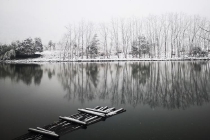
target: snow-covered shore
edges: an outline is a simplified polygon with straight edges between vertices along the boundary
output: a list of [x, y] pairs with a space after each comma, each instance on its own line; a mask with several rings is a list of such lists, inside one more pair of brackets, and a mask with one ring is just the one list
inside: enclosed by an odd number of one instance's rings
[[110, 58], [105, 58], [102, 56], [98, 57], [94, 59], [88, 59], [79, 57], [79, 58], [68, 59], [68, 57], [64, 57], [63, 55], [63, 51], [45, 51], [39, 54], [43, 55], [39, 58], [30, 58], [26, 59], [10, 60], [0, 61], [0, 62], [9, 63], [33, 63], [58, 62], [105, 62], [122, 61], [186, 61], [203, 60], [210, 60], [210, 57], [185, 57], [175, 58], [177, 57], [171, 58], [167, 58], [163, 57], [157, 58], [132, 58], [131, 54], [128, 58], [125, 58], [123, 54], [121, 54], [120, 53], [119, 58], [115, 55], [111, 55]]

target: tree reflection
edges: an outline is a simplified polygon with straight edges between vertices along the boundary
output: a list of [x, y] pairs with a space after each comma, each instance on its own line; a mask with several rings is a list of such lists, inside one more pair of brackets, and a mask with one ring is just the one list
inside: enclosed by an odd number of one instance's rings
[[89, 63], [91, 64], [87, 64], [85, 68], [86, 68], [86, 73], [89, 78], [90, 76], [90, 79], [94, 85], [96, 87], [97, 87], [98, 81], [98, 71], [99, 73], [98, 65], [95, 63]]
[[34, 79], [34, 84], [37, 85], [38, 85], [42, 82], [41, 81], [43, 74], [43, 70], [42, 70], [40, 65], [30, 64], [0, 64], [0, 78], [6, 79], [4, 78], [10, 78], [13, 82], [17, 82], [21, 81], [27, 85], [30, 85]]
[[206, 102], [209, 102], [210, 81], [207, 79], [210, 75], [210, 70], [209, 63], [191, 62], [124, 62], [119, 63], [72, 63], [60, 64], [60, 70], [58, 77], [62, 84], [64, 89], [67, 93], [65, 97], [69, 100], [78, 99], [82, 103], [96, 99], [109, 100], [113, 105], [120, 104], [130, 104], [135, 107], [140, 104], [144, 104], [148, 105], [152, 108], [159, 107], [170, 109], [180, 108], [184, 109], [189, 107], [192, 105], [202, 105]]
[[145, 85], [147, 80], [150, 76], [150, 63], [147, 63], [149, 64], [134, 62], [136, 63], [132, 63], [131, 65], [132, 69], [132, 75], [134, 79], [138, 79], [139, 80], [139, 84], [141, 84]]
[[54, 67], [51, 71], [51, 68], [45, 68], [45, 70], [43, 71], [47, 72], [48, 78], [50, 79], [55, 75], [55, 71]]

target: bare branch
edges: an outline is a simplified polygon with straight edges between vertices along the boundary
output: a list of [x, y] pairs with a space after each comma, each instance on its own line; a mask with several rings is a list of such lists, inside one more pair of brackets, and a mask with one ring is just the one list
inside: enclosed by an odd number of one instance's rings
[[199, 37], [208, 41], [210, 41], [210, 39], [203, 37], [199, 35], [198, 34]]
[[210, 33], [210, 31], [203, 28], [199, 26], [201, 29], [205, 31]]

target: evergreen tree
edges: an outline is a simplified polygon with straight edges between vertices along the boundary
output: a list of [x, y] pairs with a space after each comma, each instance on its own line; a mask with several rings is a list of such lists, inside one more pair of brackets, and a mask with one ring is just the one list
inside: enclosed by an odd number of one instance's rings
[[19, 44], [18, 43], [18, 48], [17, 46], [16, 51], [17, 55], [24, 56], [28, 56], [34, 54], [35, 52], [33, 39], [29, 38], [26, 39], [22, 42]]
[[32, 38], [28, 38], [23, 41], [22, 42], [18, 41], [12, 43], [12, 46], [16, 47], [15, 48], [16, 53], [18, 57], [27, 57], [32, 56], [36, 53], [35, 52], [39, 51], [37, 52], [41, 52], [43, 51], [43, 47], [42, 42], [40, 38], [36, 38], [33, 40]]
[[91, 58], [96, 57], [98, 54], [98, 50], [99, 40], [97, 38], [97, 34], [95, 34], [90, 44], [87, 48], [88, 51], [87, 51], [90, 55]]
[[48, 43], [48, 46], [49, 50], [52, 50], [53, 43], [51, 39]]
[[149, 54], [150, 53], [150, 49], [149, 46], [150, 46], [148, 41], [147, 41], [145, 36], [141, 35], [143, 36], [139, 36], [136, 40], [136, 41], [133, 42], [132, 47], [132, 51], [133, 57], [139, 55], [140, 58], [143, 53], [145, 58], [145, 54]]
[[38, 52], [42, 52], [43, 51], [43, 47], [42, 43], [41, 38], [35, 38], [34, 41], [35, 39], [34, 46], [35, 44], [34, 48], [35, 46], [35, 51]]

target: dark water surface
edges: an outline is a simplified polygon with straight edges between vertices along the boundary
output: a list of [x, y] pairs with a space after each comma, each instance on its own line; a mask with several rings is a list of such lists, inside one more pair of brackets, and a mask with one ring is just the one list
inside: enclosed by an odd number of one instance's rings
[[62, 136], [60, 140], [84, 140], [88, 139], [93, 140], [108, 140], [106, 139], [125, 140], [135, 139], [144, 140], [206, 140], [210, 139], [210, 66], [210, 62], [207, 61], [201, 62], [148, 62], [92, 63], [62, 63], [44, 64], [40, 65], [36, 64], [0, 64], [0, 140], [9, 140], [27, 133], [27, 129], [30, 127], [44, 126], [58, 120], [58, 116], [67, 116], [76, 113], [78, 108], [101, 106], [114, 106], [117, 108], [126, 108], [127, 112], [121, 114], [110, 118], [105, 121], [89, 126], [86, 130], [82, 129]]

